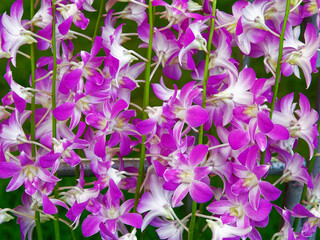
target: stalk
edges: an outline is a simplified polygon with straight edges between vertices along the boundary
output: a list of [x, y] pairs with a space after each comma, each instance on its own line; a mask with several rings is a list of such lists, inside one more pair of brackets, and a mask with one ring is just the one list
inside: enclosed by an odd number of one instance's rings
[[[275, 83], [273, 90], [273, 96], [271, 105], [271, 109], [269, 113], [270, 120], [272, 117], [275, 105], [278, 92], [280, 79], [281, 75], [281, 69], [283, 52], [283, 48], [284, 36], [288, 19], [288, 17], [290, 10], [290, 0], [287, 0], [286, 3], [286, 7], [284, 19], [280, 37], [279, 42], [279, 48], [277, 64], [276, 72]], [[261, 161], [261, 165], [263, 165], [265, 162], [265, 152], [262, 153]]]
[[[149, 105], [150, 85], [151, 64], [152, 58], [152, 52], [153, 30], [153, 13], [152, 0], [149, 0], [148, 10], [149, 26], [150, 26], [149, 31], [149, 43], [147, 55], [148, 62], [146, 63], [145, 76], [145, 81], [146, 79], [144, 90], [143, 102], [143, 106], [142, 119], [146, 120], [148, 116], [146, 112], [145, 111], [148, 105]], [[144, 178], [144, 169], [145, 153], [146, 151], [145, 146], [146, 136], [144, 135], [143, 134], [140, 152], [139, 173], [137, 180], [135, 196], [134, 210], [136, 211], [136, 209], [140, 196], [140, 188]]]
[[[205, 108], [206, 102], [206, 97], [207, 85], [209, 74], [209, 64], [212, 41], [214, 30], [215, 18], [216, 4], [216, 0], [213, 0], [212, 5], [212, 14], [210, 32], [208, 42], [208, 44], [205, 62], [205, 67], [203, 79], [203, 88], [202, 103], [202, 107]], [[198, 143], [201, 144], [203, 143], [203, 136], [204, 134], [203, 125], [201, 125], [199, 131], [199, 138]]]
[[42, 230], [41, 227], [40, 217], [40, 213], [37, 208], [35, 211], [35, 217], [36, 227], [38, 240], [43, 240]]
[[101, 0], [100, 5], [99, 11], [95, 27], [94, 33], [92, 39], [92, 47], [95, 41], [95, 39], [97, 35], [100, 23], [101, 17], [102, 17], [102, 13], [104, 8], [105, 2], [105, 0]]
[[[202, 102], [202, 106], [205, 110], [206, 100], [207, 85], [209, 74], [209, 64], [212, 41], [213, 37], [215, 20], [216, 4], [217, 0], [213, 0], [212, 5], [212, 16], [211, 21], [210, 32], [208, 41], [206, 57], [205, 62], [205, 67], [203, 79], [203, 89]], [[189, 240], [193, 240], [194, 231], [195, 227], [195, 223], [197, 207], [197, 203], [193, 200], [192, 207], [192, 213], [190, 221], [189, 231], [188, 238]], [[204, 134], [203, 125], [201, 125], [199, 131], [198, 140], [198, 144], [202, 144], [203, 142], [203, 138]]]
[[[56, 30], [55, 15], [56, 11], [55, 0], [52, 0], [52, 14], [53, 18], [52, 25], [52, 47], [53, 59], [52, 88], [51, 96], [52, 104], [52, 110], [56, 108], [56, 82], [57, 66], [56, 45]], [[58, 213], [54, 215], [54, 224], [55, 236], [55, 240], [60, 240], [60, 234], [59, 217], [59, 213]], [[52, 138], [56, 138], [56, 120], [52, 113]], [[59, 187], [57, 182], [54, 189], [54, 194], [55, 198], [59, 198], [59, 191], [58, 189]]]
[[[33, 42], [30, 46], [30, 56], [31, 76], [31, 89], [35, 89], [36, 85], [35, 76], [35, 65], [36, 67], [35, 60], [35, 49], [34, 44]], [[35, 143], [35, 95], [34, 93], [31, 99], [31, 117], [30, 115], [31, 121], [31, 141]], [[36, 207], [35, 212], [35, 218], [36, 228], [38, 240], [43, 240], [43, 236], [42, 231], [40, 219], [40, 213]], [[34, 0], [30, 0], [30, 19], [32, 19], [34, 15]], [[32, 159], [35, 159], [36, 155], [36, 146], [35, 144], [31, 144], [31, 153]], [[31, 24], [31, 31], [33, 31], [33, 27]]]
[[272, 101], [271, 105], [270, 118], [272, 118], [273, 111], [274, 109], [277, 96], [278, 92], [280, 79], [281, 73], [281, 64], [282, 66], [281, 60], [282, 62], [283, 48], [284, 36], [288, 19], [289, 12], [290, 8], [290, 0], [287, 0], [286, 3], [286, 8], [285, 15], [284, 19], [281, 33], [279, 41], [279, 50], [277, 64], [276, 72], [276, 76], [274, 88]]

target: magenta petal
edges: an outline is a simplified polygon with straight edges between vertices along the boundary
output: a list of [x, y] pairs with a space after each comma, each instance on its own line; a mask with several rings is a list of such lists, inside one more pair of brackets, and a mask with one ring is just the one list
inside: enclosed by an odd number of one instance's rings
[[262, 133], [260, 132], [255, 135], [255, 140], [259, 148], [262, 152], [264, 152], [267, 146], [267, 137]]
[[68, 88], [71, 89], [77, 86], [79, 82], [82, 75], [82, 69], [78, 68], [72, 71], [68, 74], [65, 76], [64, 76], [63, 80], [64, 80]]
[[163, 68], [163, 72], [165, 76], [171, 79], [175, 80], [179, 80], [182, 74], [182, 72], [178, 64], [174, 64], [172, 65], [167, 65]]
[[105, 217], [101, 216], [96, 216], [90, 215], [83, 221], [82, 226], [82, 230], [84, 237], [88, 237], [93, 235], [99, 231], [99, 224], [105, 220]]
[[182, 172], [182, 170], [178, 169], [168, 169], [164, 172], [163, 176], [166, 182], [172, 182], [170, 183], [180, 184], [182, 181], [181, 177], [180, 179], [180, 175]]
[[274, 125], [267, 114], [263, 112], [259, 112], [257, 115], [257, 119], [258, 125], [259, 128], [262, 133], [269, 133], [274, 127]]
[[146, 119], [146, 120], [139, 122], [136, 126], [137, 129], [140, 134], [145, 135], [149, 134], [155, 127], [157, 123], [156, 120], [152, 119]]
[[110, 118], [112, 119], [116, 117], [121, 111], [128, 107], [128, 103], [124, 100], [123, 99], [119, 99], [113, 106], [111, 113], [111, 114]]
[[53, 110], [53, 114], [56, 119], [60, 121], [64, 121], [68, 119], [72, 114], [76, 105], [75, 103], [67, 102], [59, 106]]
[[188, 109], [187, 108], [185, 119], [189, 126], [193, 127], [197, 127], [205, 123], [208, 119], [208, 115], [205, 109], [197, 105], [196, 105], [194, 106], [193, 106]]
[[106, 145], [105, 136], [103, 135], [98, 138], [96, 143], [94, 147], [94, 153], [99, 157], [103, 158], [106, 154]]
[[196, 202], [201, 203], [203, 203], [208, 201], [213, 197], [213, 193], [212, 191], [208, 185], [202, 182], [198, 181], [193, 181], [191, 182], [190, 191], [189, 190], [191, 198]]
[[212, 168], [210, 167], [196, 167], [194, 170], [194, 180], [200, 180], [207, 176], [208, 176], [208, 175], [211, 171]]
[[48, 168], [52, 167], [55, 162], [55, 160], [61, 156], [61, 153], [55, 153], [52, 151], [50, 151], [50, 152], [46, 154], [39, 157], [38, 162], [40, 166], [44, 168]]
[[232, 208], [234, 204], [231, 202], [227, 200], [221, 200], [219, 201], [215, 201], [208, 205], [207, 210], [211, 212], [212, 213], [221, 215], [230, 210], [231, 206]]
[[257, 210], [254, 210], [252, 206], [249, 203], [245, 204], [243, 208], [247, 216], [255, 221], [261, 221], [268, 217], [272, 207], [271, 203], [262, 198], [261, 197], [259, 206]]
[[187, 194], [189, 190], [189, 185], [181, 183], [175, 191], [172, 199], [172, 204], [174, 207], [178, 205], [185, 197]]
[[0, 162], [0, 178], [8, 178], [13, 176], [17, 174], [22, 170], [21, 166], [13, 162]]
[[260, 198], [260, 190], [258, 185], [254, 186], [249, 192], [249, 202], [254, 209], [255, 210], [257, 210], [259, 206]]
[[82, 203], [74, 203], [73, 205], [68, 211], [66, 215], [71, 221], [75, 221], [77, 218], [77, 217], [81, 215], [81, 214], [88, 204], [89, 199], [88, 201], [86, 201]]
[[8, 185], [6, 189], [6, 191], [13, 191], [20, 187], [24, 182], [25, 178], [24, 174], [21, 171], [20, 174], [14, 175]]
[[237, 150], [239, 149], [248, 143], [250, 139], [249, 136], [248, 132], [244, 130], [240, 129], [237, 129], [229, 133], [228, 140], [230, 145], [233, 150]]
[[265, 181], [260, 181], [259, 183], [259, 187], [262, 195], [265, 199], [269, 201], [273, 201], [277, 199], [278, 199], [282, 192], [277, 188], [270, 183]]
[[295, 214], [296, 215], [300, 216], [298, 217], [305, 216], [310, 217], [314, 217], [314, 215], [308, 210], [303, 206], [301, 204], [297, 204], [292, 210]]
[[189, 160], [192, 167], [194, 167], [198, 165], [202, 162], [206, 155], [208, 151], [208, 146], [204, 145], [197, 145], [191, 150]]
[[49, 214], [56, 214], [58, 211], [56, 207], [44, 193], [43, 195], [43, 209], [44, 213]]
[[104, 239], [112, 240], [116, 240], [118, 239], [114, 234], [110, 232], [103, 222], [102, 221], [99, 225], [100, 229], [100, 234], [103, 240]]
[[22, 113], [25, 109], [26, 105], [26, 101], [14, 92], [13, 91], [12, 95], [16, 108], [18, 111], [18, 112]]
[[67, 35], [68, 32], [71, 26], [73, 20], [73, 16], [70, 16], [70, 17], [61, 23], [58, 27], [59, 32], [63, 35]]
[[279, 124], [275, 124], [273, 129], [272, 130], [272, 131], [267, 134], [271, 139], [278, 140], [285, 140], [289, 139], [290, 135], [289, 136], [289, 131], [283, 126]]
[[137, 213], [128, 213], [126, 214], [125, 214], [119, 217], [119, 220], [127, 225], [133, 226], [133, 227], [137, 228], [141, 228], [142, 222], [143, 221], [141, 215]]

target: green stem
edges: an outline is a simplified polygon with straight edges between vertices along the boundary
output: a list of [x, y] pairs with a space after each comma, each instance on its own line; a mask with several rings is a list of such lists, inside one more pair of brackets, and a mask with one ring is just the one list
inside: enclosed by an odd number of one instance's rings
[[[214, 0], [212, 3], [212, 14], [210, 32], [208, 42], [208, 44], [205, 62], [205, 67], [203, 79], [203, 88], [202, 103], [202, 107], [205, 108], [206, 102], [206, 97], [207, 85], [209, 74], [209, 64], [210, 56], [212, 41], [214, 30], [215, 18], [216, 4], [216, 0]], [[199, 138], [198, 143], [201, 144], [203, 143], [203, 137], [204, 133], [203, 129], [203, 125], [201, 125], [199, 131]]]
[[[36, 84], [35, 77], [35, 70], [36, 66], [35, 61], [35, 48], [33, 42], [30, 46], [30, 55], [31, 75], [31, 85], [32, 89], [35, 89]], [[35, 142], [35, 94], [32, 95], [31, 102], [31, 141]], [[41, 225], [40, 218], [40, 213], [37, 208], [36, 210], [35, 208], [35, 216], [36, 228], [38, 240], [42, 240], [43, 238]], [[30, 19], [32, 19], [34, 15], [34, 0], [30, 0]], [[31, 155], [34, 160], [36, 156], [36, 146], [35, 144], [31, 144]], [[31, 26], [31, 31], [33, 31], [33, 26]]]
[[[147, 119], [148, 115], [145, 111], [148, 105], [149, 105], [150, 83], [151, 64], [152, 58], [152, 52], [153, 30], [153, 13], [152, 0], [149, 0], [148, 15], [150, 29], [149, 27], [149, 43], [147, 55], [148, 62], [146, 63], [145, 76], [145, 81], [143, 101], [143, 114], [142, 118], [143, 120]], [[135, 196], [134, 210], [136, 211], [136, 209], [140, 196], [140, 188], [144, 178], [144, 169], [145, 153], [146, 151], [145, 146], [146, 136], [142, 135], [142, 142], [140, 152], [139, 173], [137, 180]]]
[[43, 240], [42, 230], [41, 227], [40, 217], [40, 213], [37, 208], [35, 211], [35, 217], [36, 227], [38, 240]]
[[[286, 3], [286, 7], [284, 19], [280, 37], [279, 42], [279, 48], [277, 64], [275, 82], [275, 84], [273, 88], [273, 96], [271, 105], [271, 109], [269, 113], [270, 120], [272, 117], [276, 101], [278, 92], [280, 79], [281, 75], [281, 68], [282, 62], [283, 50], [284, 36], [288, 19], [288, 17], [290, 10], [290, 0], [287, 0]], [[261, 159], [261, 164], [262, 166], [265, 162], [265, 153], [263, 153]]]
[[93, 45], [99, 29], [101, 19], [103, 10], [104, 9], [105, 1], [106, 0], [100, 0], [101, 2], [100, 1], [100, 6], [98, 15], [95, 27], [94, 33], [92, 39], [92, 47]]
[[[215, 21], [216, 5], [217, 1], [213, 0], [212, 5], [212, 14], [210, 30], [207, 48], [209, 48], [207, 50], [205, 62], [205, 67], [203, 79], [203, 89], [202, 102], [202, 106], [205, 110], [206, 103], [206, 100], [207, 84], [209, 76], [209, 65], [212, 42], [214, 30]], [[193, 200], [192, 209], [192, 213], [190, 221], [188, 238], [189, 240], [193, 240], [194, 231], [195, 227], [195, 223], [197, 207], [197, 203]], [[198, 144], [202, 144], [203, 142], [203, 138], [204, 134], [203, 125], [201, 125], [199, 131], [198, 140]]]
[[279, 48], [277, 64], [276, 73], [275, 83], [273, 91], [273, 96], [271, 105], [270, 118], [272, 118], [273, 111], [274, 109], [277, 96], [278, 92], [280, 79], [281, 75], [281, 68], [282, 62], [283, 48], [284, 36], [288, 19], [288, 17], [290, 9], [290, 0], [287, 0], [286, 3], [286, 9], [283, 24], [281, 33], [279, 41]]
[[[52, 24], [52, 52], [53, 56], [52, 85], [51, 99], [52, 103], [52, 109], [53, 111], [56, 107], [56, 84], [57, 66], [56, 45], [56, 30], [55, 15], [56, 11], [55, 0], [52, 0], [52, 15], [53, 19]], [[59, 217], [59, 213], [58, 213], [54, 215], [54, 224], [55, 236], [55, 240], [60, 240], [60, 234]], [[56, 138], [57, 134], [56, 127], [56, 120], [54, 116], [52, 114], [52, 138]], [[55, 198], [59, 198], [59, 189], [58, 191], [59, 186], [57, 182], [54, 189], [54, 194]]]

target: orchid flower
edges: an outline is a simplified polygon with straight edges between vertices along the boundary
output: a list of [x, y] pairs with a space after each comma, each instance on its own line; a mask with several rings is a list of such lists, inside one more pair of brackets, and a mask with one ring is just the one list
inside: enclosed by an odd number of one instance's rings
[[174, 191], [173, 200], [173, 206], [176, 206], [184, 199], [188, 192], [189, 192], [193, 200], [200, 203], [203, 203], [208, 201], [212, 198], [213, 194], [209, 186], [204, 181], [210, 172], [212, 167], [198, 166], [204, 159], [208, 151], [208, 147], [204, 145], [196, 145], [191, 151], [189, 157], [179, 153], [179, 161], [177, 166], [167, 169], [164, 173], [164, 178], [167, 183], [173, 186]]
[[16, 66], [16, 55], [18, 50], [22, 45], [27, 44], [31, 44], [37, 42], [32, 36], [32, 32], [28, 31], [23, 24], [21, 19], [23, 14], [23, 0], [16, 0], [13, 4], [10, 12], [11, 16], [8, 16], [6, 12], [2, 15], [2, 20], [1, 20], [3, 28], [1, 32], [1, 48], [6, 52], [10, 52], [11, 61], [14, 66]]
[[[309, 147], [309, 155], [311, 160], [314, 150], [317, 144], [316, 139], [318, 135], [316, 128], [315, 123], [318, 119], [318, 115], [314, 109], [310, 109], [310, 104], [306, 96], [300, 93], [300, 99], [299, 101], [300, 109], [295, 111], [296, 103], [293, 103], [293, 93], [282, 98], [279, 103], [279, 108], [274, 111], [272, 119], [273, 123], [278, 123], [287, 128], [289, 132], [291, 137], [296, 138], [300, 138], [304, 139], [307, 143]], [[295, 115], [295, 113], [299, 118], [298, 120]]]
[[98, 214], [95, 215], [91, 214], [86, 217], [82, 224], [82, 231], [84, 236], [90, 236], [100, 231], [100, 223], [104, 224], [110, 232], [114, 234], [119, 231], [121, 231], [125, 228], [124, 225], [125, 224], [132, 226], [136, 228], [140, 228], [142, 223], [142, 218], [140, 214], [134, 213], [129, 213], [130, 209], [133, 207], [134, 201], [133, 199], [128, 200], [120, 206], [120, 200], [122, 197], [122, 193], [111, 179], [109, 185], [109, 189], [105, 196], [101, 200], [101, 209]]

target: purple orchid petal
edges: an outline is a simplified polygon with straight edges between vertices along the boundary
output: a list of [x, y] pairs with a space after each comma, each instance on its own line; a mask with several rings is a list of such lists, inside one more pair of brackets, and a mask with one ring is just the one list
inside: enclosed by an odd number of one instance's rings
[[285, 140], [289, 139], [290, 135], [288, 129], [283, 126], [279, 124], [275, 124], [273, 129], [267, 134], [271, 139], [278, 140]]
[[228, 141], [230, 145], [233, 150], [237, 150], [246, 145], [250, 140], [248, 132], [244, 130], [240, 129], [237, 129], [231, 132], [230, 133], [228, 137]]
[[88, 204], [89, 200], [81, 203], [74, 203], [73, 205], [68, 211], [66, 215], [71, 221], [75, 221], [81, 214]]
[[43, 209], [44, 213], [49, 214], [56, 214], [58, 211], [56, 207], [45, 194], [42, 195], [43, 203]]
[[258, 146], [260, 150], [260, 151], [264, 152], [267, 146], [267, 137], [262, 133], [260, 132], [256, 134], [255, 137], [255, 141], [256, 141]]
[[84, 237], [88, 237], [93, 235], [98, 232], [99, 232], [99, 224], [104, 221], [105, 221], [106, 218], [102, 216], [96, 216], [90, 215], [85, 219], [84, 220], [82, 224], [82, 232]]
[[192, 181], [190, 187], [190, 195], [191, 197], [195, 202], [202, 203], [209, 201], [213, 196], [213, 192], [212, 191], [208, 185], [202, 182], [198, 181]]
[[96, 143], [94, 147], [94, 152], [97, 156], [102, 158], [105, 157], [106, 153], [106, 145], [105, 136], [103, 135], [98, 138]]
[[215, 201], [209, 204], [207, 208], [207, 210], [214, 214], [218, 214], [221, 215], [230, 210], [230, 209], [233, 205], [233, 203], [227, 200], [221, 200], [219, 201]]
[[54, 151], [50, 151], [50, 152], [46, 154], [39, 157], [38, 161], [39, 165], [43, 168], [48, 168], [52, 167], [55, 162], [61, 155], [61, 153], [54, 153]]
[[197, 105], [195, 105], [186, 110], [186, 114], [185, 119], [189, 126], [194, 127], [198, 127], [203, 124], [208, 120], [208, 115], [205, 109]]
[[156, 127], [157, 121], [153, 119], [149, 118], [150, 119], [147, 119], [138, 123], [136, 126], [139, 133], [143, 135], [147, 135], [148, 134]]
[[76, 103], [67, 102], [65, 103], [64, 103], [53, 110], [53, 114], [56, 119], [60, 121], [64, 121], [68, 119], [72, 114], [76, 105]]
[[13, 191], [17, 189], [23, 184], [25, 179], [25, 176], [21, 171], [20, 174], [14, 175], [8, 185], [6, 189], [6, 191]]
[[67, 35], [68, 31], [69, 31], [73, 20], [73, 16], [71, 16], [68, 18], [59, 25], [58, 28], [59, 32], [63, 35]]
[[277, 188], [270, 183], [265, 181], [261, 181], [259, 182], [259, 186], [262, 196], [268, 201], [276, 201], [274, 200], [278, 199], [282, 192]]
[[99, 224], [100, 232], [102, 239], [112, 240], [116, 240], [119, 238], [117, 237], [112, 233], [111, 233], [103, 222], [102, 222]]
[[22, 167], [16, 163], [12, 162], [0, 162], [0, 178], [8, 178], [13, 176], [19, 173], [22, 169]]
[[248, 194], [249, 200], [249, 202], [251, 206], [252, 206], [254, 210], [257, 210], [259, 206], [260, 202], [260, 190], [258, 185], [254, 186], [249, 192], [249, 196]]
[[63, 76], [62, 81], [65, 81], [66, 85], [69, 89], [72, 89], [77, 86], [79, 82], [82, 75], [82, 69], [78, 68], [67, 74], [68, 75]]
[[245, 204], [243, 208], [247, 216], [255, 221], [261, 221], [268, 217], [269, 214], [272, 208], [272, 204], [264, 199], [260, 199], [260, 204], [256, 211], [249, 203]]
[[263, 112], [259, 112], [257, 115], [258, 126], [261, 132], [267, 134], [265, 133], [269, 133], [274, 127], [274, 125], [267, 114]]
[[12, 97], [14, 101], [16, 108], [18, 111], [18, 112], [22, 113], [25, 110], [26, 106], [26, 101], [14, 92], [12, 92]]
[[167, 65], [163, 68], [163, 72], [166, 77], [177, 81], [178, 80], [179, 80], [182, 74], [181, 68], [180, 68], [178, 64], [175, 64], [171, 65]]
[[141, 228], [141, 226], [143, 221], [141, 215], [137, 213], [128, 213], [119, 217], [119, 220], [125, 224], [128, 225], [132, 226], [136, 228]]
[[124, 100], [123, 99], [119, 99], [114, 105], [111, 112], [111, 119], [115, 118], [120, 112], [128, 107], [128, 103]]
[[197, 145], [191, 150], [189, 159], [190, 163], [190, 166], [194, 168], [195, 167], [201, 163], [204, 159], [208, 151], [208, 146], [204, 145]]
[[194, 180], [200, 180], [207, 176], [208, 176], [209, 172], [210, 173], [212, 169], [212, 167], [196, 167], [194, 170]]
[[179, 169], [168, 169], [164, 172], [163, 176], [165, 180], [165, 181], [177, 184], [179, 184], [183, 181], [182, 180], [180, 176], [181, 175], [183, 171]]
[[185, 197], [187, 194], [189, 190], [189, 185], [187, 184], [181, 183], [175, 191], [172, 199], [172, 204], [174, 207], [178, 205]]

